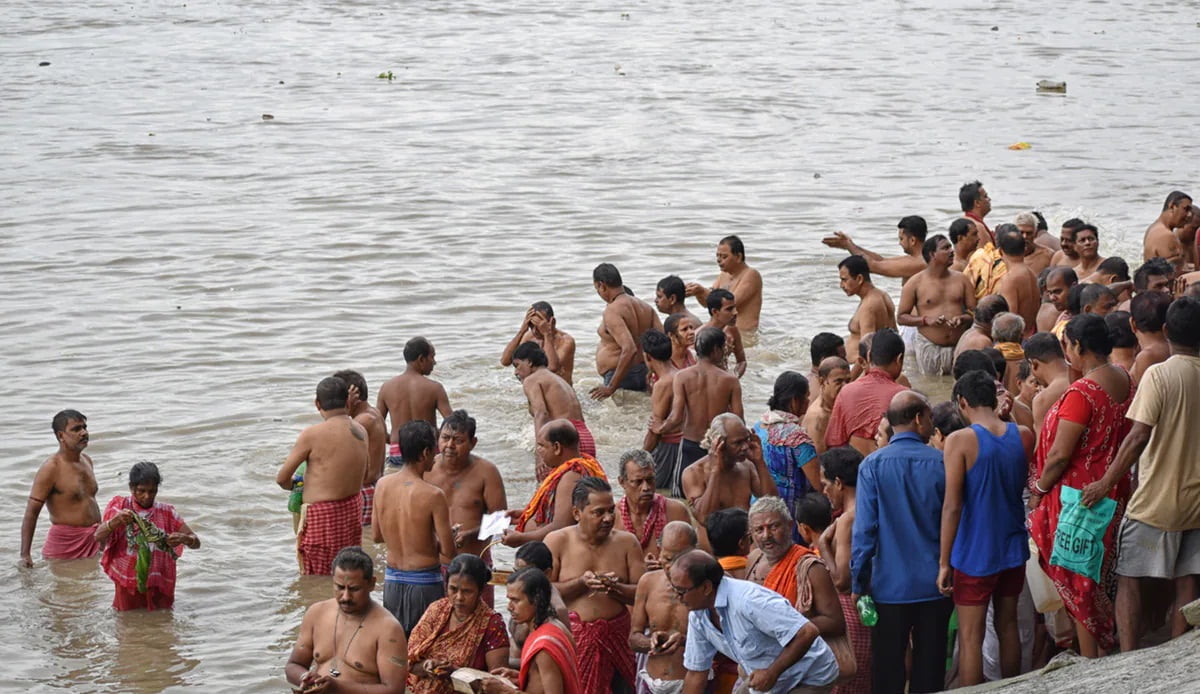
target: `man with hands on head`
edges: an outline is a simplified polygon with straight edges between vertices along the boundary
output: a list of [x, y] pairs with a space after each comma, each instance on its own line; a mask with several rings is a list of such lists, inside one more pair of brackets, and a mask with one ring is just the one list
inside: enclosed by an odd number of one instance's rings
[[552, 306], [548, 302], [540, 301], [534, 303], [527, 311], [518, 332], [506, 346], [501, 356], [500, 363], [506, 367], [512, 364], [513, 354], [520, 345], [527, 342], [534, 342], [546, 353], [547, 368], [569, 384], [573, 383], [573, 369], [576, 344], [574, 338], [564, 331], [558, 329]]
[[682, 482], [684, 493], [699, 522], [704, 523], [709, 513], [726, 508], [749, 508], [751, 497], [778, 496], [778, 489], [765, 464], [759, 437], [748, 429], [740, 417], [731, 413], [722, 413], [713, 418], [702, 444], [710, 453], [684, 471]]

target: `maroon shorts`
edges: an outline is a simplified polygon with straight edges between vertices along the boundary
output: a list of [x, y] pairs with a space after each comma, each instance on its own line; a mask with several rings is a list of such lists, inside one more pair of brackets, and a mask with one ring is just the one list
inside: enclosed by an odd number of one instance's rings
[[994, 574], [981, 577], [970, 576], [955, 569], [953, 577], [953, 601], [956, 606], [986, 606], [992, 597], [1018, 597], [1023, 588], [1025, 580], [1025, 568], [1023, 564]]

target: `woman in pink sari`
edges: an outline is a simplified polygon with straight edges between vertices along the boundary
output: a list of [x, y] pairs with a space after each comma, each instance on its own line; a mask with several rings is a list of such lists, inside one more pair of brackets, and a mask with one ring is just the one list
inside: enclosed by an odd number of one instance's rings
[[1038, 548], [1040, 565], [1054, 583], [1075, 625], [1080, 653], [1086, 657], [1098, 657], [1100, 649], [1112, 650], [1115, 644], [1114, 627], [1113, 582], [1115, 535], [1131, 492], [1128, 477], [1113, 487], [1108, 494], [1118, 505], [1103, 537], [1104, 552], [1099, 581], [1050, 563], [1062, 508], [1060, 497], [1062, 485], [1080, 490], [1102, 478], [1131, 426], [1125, 415], [1134, 393], [1129, 373], [1108, 361], [1113, 344], [1104, 319], [1091, 313], [1072, 317], [1064, 332], [1066, 360], [1084, 375], [1073, 383], [1047, 412], [1037, 445], [1036, 468], [1032, 471], [1030, 504], [1034, 509], [1027, 520], [1030, 533]]
[[551, 603], [551, 583], [540, 569], [530, 567], [514, 572], [507, 581], [508, 608], [514, 623], [528, 625], [531, 631], [522, 648], [519, 672], [506, 668], [497, 668], [491, 672], [499, 677], [484, 679], [482, 690], [485, 694], [510, 694], [517, 691], [533, 694], [584, 694], [577, 666], [575, 652], [569, 632], [556, 618]]

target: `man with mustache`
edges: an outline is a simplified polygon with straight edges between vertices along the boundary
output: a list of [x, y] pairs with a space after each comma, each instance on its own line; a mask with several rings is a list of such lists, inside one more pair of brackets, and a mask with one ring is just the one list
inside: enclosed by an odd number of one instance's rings
[[618, 504], [618, 508], [622, 529], [633, 534], [639, 541], [645, 559], [647, 571], [662, 568], [659, 555], [664, 543], [664, 529], [667, 524], [674, 521], [690, 522], [690, 515], [682, 502], [656, 493], [656, 482], [655, 461], [649, 452], [641, 449], [633, 449], [625, 452], [620, 458], [618, 480], [624, 492], [624, 496]]
[[94, 557], [100, 550], [93, 535], [102, 517], [96, 499], [98, 489], [91, 458], [83, 453], [89, 442], [86, 417], [76, 410], [68, 409], [56, 414], [52, 421], [52, 430], [59, 443], [59, 450], [44, 462], [36, 474], [29, 497], [21, 528], [20, 563], [24, 568], [32, 567], [31, 548], [37, 520], [44, 505], [48, 506], [52, 525], [43, 547], [43, 557], [49, 559], [77, 559]]

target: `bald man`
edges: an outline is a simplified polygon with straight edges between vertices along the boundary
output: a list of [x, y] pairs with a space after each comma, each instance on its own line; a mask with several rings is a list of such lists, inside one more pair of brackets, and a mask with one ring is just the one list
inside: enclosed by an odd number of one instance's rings
[[665, 573], [676, 557], [697, 547], [698, 539], [696, 531], [688, 522], [672, 521], [663, 528], [659, 558], [664, 568], [647, 571], [638, 582], [631, 618], [630, 646], [638, 656], [638, 678], [652, 694], [672, 694], [681, 690], [684, 675], [683, 656], [687, 630], [688, 610], [677, 600]]
[[1006, 364], [1004, 379], [1004, 386], [1012, 393], [1019, 392], [1020, 381], [1019, 372], [1021, 363], [1026, 359], [1021, 344], [1025, 331], [1025, 324], [1021, 316], [1013, 313], [1006, 312], [997, 315], [992, 324], [991, 331], [995, 348], [999, 350], [1004, 357]]
[[964, 351], [984, 349], [992, 347], [991, 325], [995, 316], [1009, 310], [1008, 303], [1002, 296], [996, 294], [983, 297], [977, 305], [972, 326], [960, 337], [954, 351], [954, 360]]

